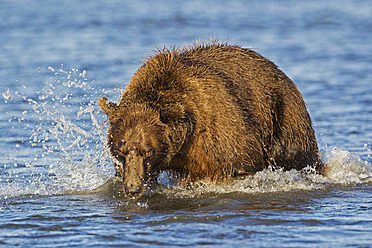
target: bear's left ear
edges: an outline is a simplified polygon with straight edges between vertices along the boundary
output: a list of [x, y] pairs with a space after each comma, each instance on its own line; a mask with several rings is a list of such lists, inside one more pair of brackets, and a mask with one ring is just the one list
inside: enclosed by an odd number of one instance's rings
[[160, 120], [165, 124], [171, 124], [175, 122], [180, 121], [185, 118], [185, 107], [182, 105], [178, 103], [176, 104], [172, 104], [164, 108], [160, 111]]
[[103, 97], [98, 103], [98, 104], [105, 113], [110, 117], [113, 111], [117, 106], [117, 105], [111, 102], [108, 102], [107, 98], [105, 97]]

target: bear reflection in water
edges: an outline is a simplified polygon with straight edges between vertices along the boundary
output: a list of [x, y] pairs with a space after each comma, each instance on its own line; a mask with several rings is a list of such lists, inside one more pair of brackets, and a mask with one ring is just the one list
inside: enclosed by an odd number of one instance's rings
[[302, 96], [293, 82], [273, 63], [252, 50], [215, 42], [197, 44], [181, 49], [168, 49], [158, 50], [156, 54], [148, 58], [131, 79], [118, 104], [110, 102], [104, 97], [99, 101], [99, 105], [109, 118], [108, 145], [115, 162], [116, 174], [123, 178], [124, 190], [127, 197], [138, 198], [142, 196], [148, 184], [155, 181], [157, 176], [163, 171], [167, 171], [182, 183], [206, 179], [215, 181], [253, 173], [269, 167], [300, 170], [307, 166], [311, 166], [318, 171], [321, 169], [317, 144], [311, 120]]

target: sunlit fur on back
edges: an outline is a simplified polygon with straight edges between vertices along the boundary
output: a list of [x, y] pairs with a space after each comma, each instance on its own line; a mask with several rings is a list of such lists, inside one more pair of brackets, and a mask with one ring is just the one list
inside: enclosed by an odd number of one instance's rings
[[[173, 171], [185, 179], [193, 181], [203, 178], [215, 180], [256, 172], [270, 166], [287, 169], [301, 169], [309, 165], [319, 168], [318, 149], [311, 121], [302, 97], [294, 83], [271, 62], [252, 50], [224, 44], [210, 43], [190, 46], [184, 49], [165, 49], [148, 58], [135, 74], [123, 94], [119, 104], [107, 103], [107, 99], [102, 99], [99, 104], [108, 115], [110, 124], [108, 139], [112, 154], [121, 161], [124, 180], [133, 177], [140, 181], [140, 187], [163, 170]], [[128, 156], [133, 150], [138, 155], [134, 165], [128, 164]], [[141, 163], [146, 172], [138, 174], [134, 173], [140, 167], [135, 163]], [[125, 175], [125, 170], [132, 170]]]

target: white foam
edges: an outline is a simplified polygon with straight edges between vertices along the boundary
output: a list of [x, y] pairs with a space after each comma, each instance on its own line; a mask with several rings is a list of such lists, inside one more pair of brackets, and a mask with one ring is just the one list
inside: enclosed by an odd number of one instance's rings
[[354, 183], [372, 183], [372, 164], [367, 161], [363, 161], [359, 156], [348, 151], [342, 150], [336, 147], [331, 147], [324, 155], [323, 161], [327, 164], [327, 178], [331, 180], [335, 183], [347, 184]]
[[277, 170], [270, 168], [243, 179], [239, 179], [216, 183], [205, 181], [198, 182], [191, 185], [191, 187], [177, 186], [169, 187], [162, 189], [162, 193], [180, 197], [198, 197], [204, 194], [217, 193], [217, 194], [234, 193], [261, 193], [284, 192], [299, 190], [312, 190], [325, 188], [330, 186], [345, 185], [351, 185], [367, 183], [368, 184], [372, 183], [372, 165], [366, 161], [364, 161], [357, 155], [335, 147], [331, 147], [324, 155], [324, 162], [327, 163], [327, 175], [325, 176], [313, 173], [311, 168], [306, 168], [301, 171], [294, 170], [286, 171], [281, 169]]

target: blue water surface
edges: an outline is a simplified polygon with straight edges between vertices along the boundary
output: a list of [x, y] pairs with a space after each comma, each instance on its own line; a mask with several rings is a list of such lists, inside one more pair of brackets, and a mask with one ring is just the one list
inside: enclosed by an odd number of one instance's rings
[[[88, 246], [101, 247], [153, 247], [176, 246], [199, 247], [203, 246], [224, 247], [370, 247], [372, 243], [372, 55], [372, 5], [370, 1], [268, 1], [232, 1], [84, 1], [80, 0], [52, 1], [0, 0], [0, 123], [0, 246], [41, 247]], [[140, 201], [127, 200], [122, 194], [105, 147], [106, 118], [95, 103], [103, 95], [115, 101], [146, 56], [151, 55], [156, 47], [171, 46], [182, 47], [196, 40], [207, 40], [214, 37], [221, 41], [252, 48], [276, 63], [297, 85], [304, 97], [314, 124], [323, 159], [330, 164], [331, 171], [328, 177], [305, 175], [295, 171], [265, 171], [257, 175], [230, 185], [199, 185], [192, 189], [162, 187], [156, 190]]]

